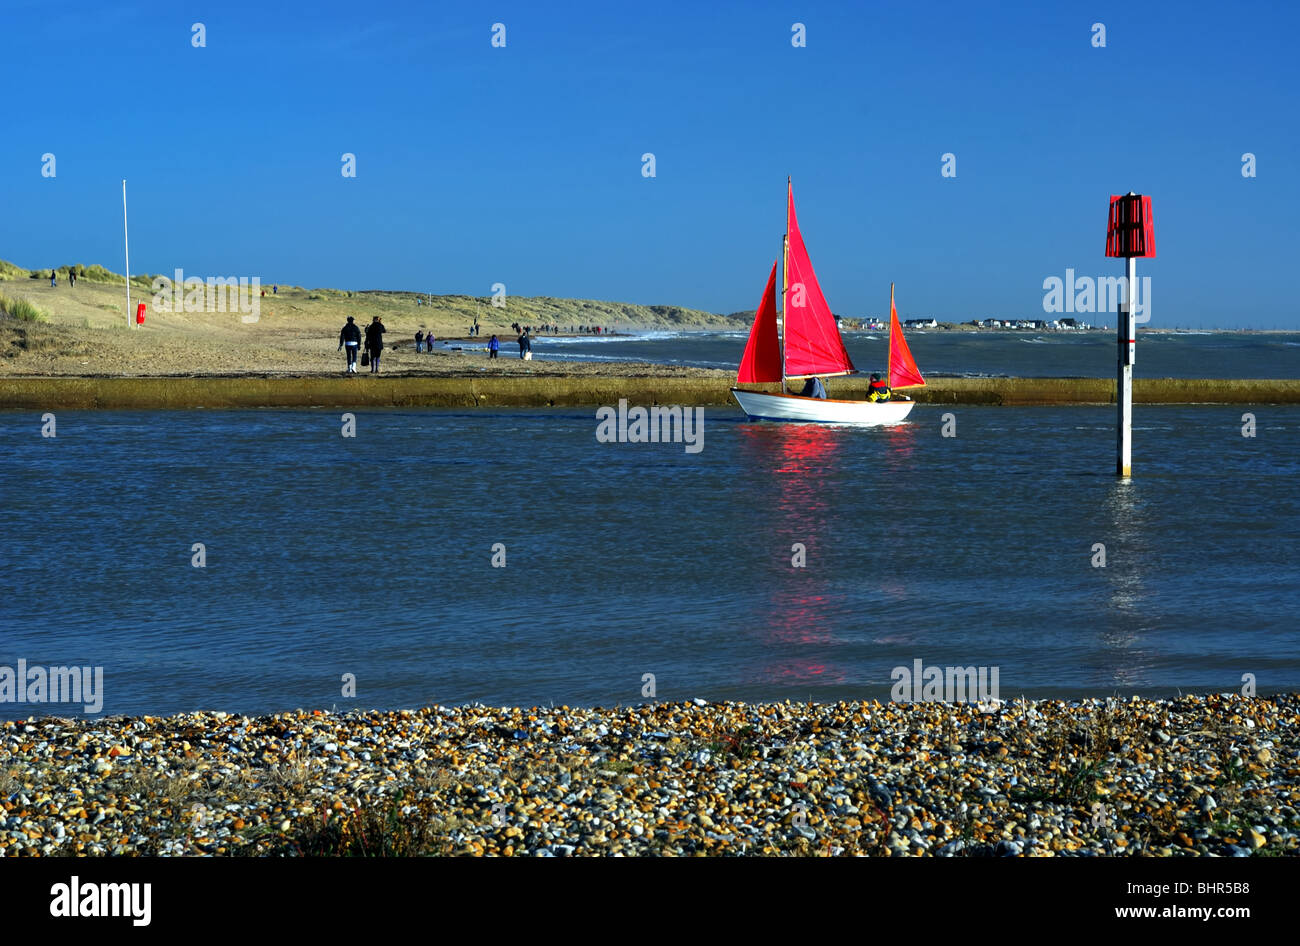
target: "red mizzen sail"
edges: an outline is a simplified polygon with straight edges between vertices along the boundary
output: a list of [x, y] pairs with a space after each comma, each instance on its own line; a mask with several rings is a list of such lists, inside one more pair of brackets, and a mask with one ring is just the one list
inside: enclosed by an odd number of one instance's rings
[[737, 382], [744, 383], [778, 382], [782, 380], [782, 365], [777, 326], [776, 285], [777, 262], [774, 263], [764, 294], [756, 314], [739, 368]]
[[905, 341], [894, 303], [893, 287], [891, 283], [891, 316], [890, 337], [889, 382], [890, 388], [926, 385], [926, 383], [915, 362]]
[[791, 187], [788, 196], [788, 245], [786, 265], [787, 284], [784, 299], [785, 372], [789, 378], [851, 374], [855, 369], [844, 346], [833, 315], [821, 291], [798, 226]]

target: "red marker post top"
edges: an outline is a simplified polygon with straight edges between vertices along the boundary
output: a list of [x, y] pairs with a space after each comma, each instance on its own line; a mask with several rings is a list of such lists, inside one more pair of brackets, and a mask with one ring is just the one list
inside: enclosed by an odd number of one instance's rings
[[1126, 195], [1111, 195], [1106, 246], [1106, 257], [1135, 258], [1156, 257], [1154, 238], [1151, 197], [1130, 192]]

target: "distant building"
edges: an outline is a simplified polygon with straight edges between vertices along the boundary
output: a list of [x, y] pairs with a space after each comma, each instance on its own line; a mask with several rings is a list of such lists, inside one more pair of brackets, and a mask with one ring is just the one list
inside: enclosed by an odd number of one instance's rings
[[935, 328], [939, 326], [937, 320], [932, 318], [928, 319], [909, 319], [904, 321], [905, 327], [918, 328]]

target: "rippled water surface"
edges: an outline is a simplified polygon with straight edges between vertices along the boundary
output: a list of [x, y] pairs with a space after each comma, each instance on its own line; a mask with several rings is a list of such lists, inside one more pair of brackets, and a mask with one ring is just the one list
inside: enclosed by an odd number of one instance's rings
[[[1113, 477], [1113, 412], [1109, 409], [918, 408], [905, 426], [876, 430], [746, 423], [738, 409], [707, 411], [703, 451], [688, 454], [681, 444], [597, 444], [593, 410], [357, 412], [357, 437], [341, 438], [339, 411], [59, 412], [56, 439], [41, 438], [39, 414], [0, 413], [6, 519], [0, 554], [9, 589], [0, 621], [0, 665], [102, 665], [108, 713], [161, 713], [202, 708], [249, 712], [308, 706], [399, 707], [441, 702], [612, 704], [640, 701], [643, 674], [655, 673], [659, 699], [888, 698], [894, 666], [926, 663], [999, 667], [1002, 697], [1240, 689], [1243, 673], [1255, 673], [1261, 691], [1300, 686], [1296, 614], [1300, 606], [1300, 409], [1256, 407], [1257, 437], [1242, 437], [1242, 408], [1138, 408], [1134, 481], [1124, 486]], [[1, 703], [9, 718], [57, 708]], [[941, 437], [941, 413], [953, 412], [957, 437]], [[191, 567], [192, 544], [206, 545], [206, 568]], [[356, 674], [356, 699], [341, 696], [342, 675]], [[494, 543], [505, 546], [506, 568], [491, 568]], [[806, 568], [791, 567], [794, 544], [806, 547]], [[1106, 567], [1093, 567], [1098, 542], [1105, 546]]]
[[[1114, 377], [1116, 358], [1115, 332], [958, 332], [907, 330], [908, 343], [923, 373], [932, 376]], [[1135, 371], [1138, 377], [1300, 378], [1300, 334], [1259, 334], [1192, 332], [1178, 334], [1140, 331]], [[688, 333], [656, 332], [633, 336], [537, 338], [533, 352], [537, 359], [591, 362], [637, 360], [711, 368], [737, 368], [748, 334], [747, 330], [725, 333]], [[887, 332], [849, 331], [844, 336], [846, 347], [856, 366], [863, 371], [885, 370], [888, 356]], [[510, 355], [512, 346], [506, 345], [502, 356]]]

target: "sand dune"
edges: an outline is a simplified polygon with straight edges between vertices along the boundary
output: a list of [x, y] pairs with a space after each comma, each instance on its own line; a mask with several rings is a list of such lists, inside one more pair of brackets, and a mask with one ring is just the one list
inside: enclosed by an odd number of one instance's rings
[[[350, 314], [363, 325], [379, 314], [386, 327], [386, 370], [445, 375], [483, 368], [494, 374], [546, 372], [540, 363], [502, 357], [488, 364], [482, 352], [493, 332], [503, 338], [503, 356], [509, 354], [515, 334], [510, 324], [601, 325], [624, 331], [640, 328], [735, 328], [739, 323], [727, 317], [673, 306], [651, 306], [543, 297], [507, 297], [503, 308], [467, 296], [433, 296], [431, 306], [424, 295], [406, 292], [352, 292], [283, 286], [258, 297], [258, 321], [247, 323], [239, 311], [159, 312], [151, 304], [143, 328], [126, 327], [124, 283], [79, 281], [73, 289], [63, 273], [53, 289], [47, 279], [25, 278], [26, 271], [0, 262], [0, 293], [33, 303], [46, 314], [45, 322], [25, 322], [0, 315], [0, 377], [69, 375], [110, 376], [273, 374], [329, 374], [341, 370], [342, 356], [336, 353], [339, 329]], [[472, 353], [437, 349], [433, 355], [418, 355], [413, 351], [414, 332], [432, 330], [439, 339], [464, 338], [477, 314], [481, 337], [463, 344], [477, 349]], [[623, 367], [565, 365], [563, 374], [621, 374]], [[132, 304], [152, 301], [148, 288], [132, 284]], [[645, 367], [656, 374], [687, 375], [690, 371]]]

